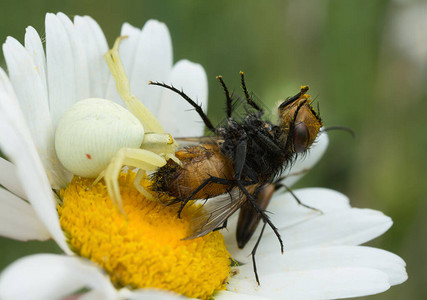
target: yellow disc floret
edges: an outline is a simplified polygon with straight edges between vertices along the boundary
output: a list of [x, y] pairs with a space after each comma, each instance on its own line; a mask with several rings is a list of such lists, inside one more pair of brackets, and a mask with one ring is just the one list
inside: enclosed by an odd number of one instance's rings
[[90, 187], [92, 180], [75, 177], [66, 190], [62, 191], [63, 204], [58, 207], [61, 225], [69, 240], [69, 244], [76, 254], [94, 261], [107, 271], [112, 282], [117, 288], [126, 287], [133, 289], [140, 288], [157, 288], [172, 291], [193, 298], [209, 298], [217, 290], [224, 289], [230, 270], [230, 255], [226, 249], [222, 235], [218, 232], [213, 232], [203, 237], [190, 240], [182, 240], [190, 235], [190, 215], [196, 213], [196, 208], [186, 209], [179, 220], [176, 208], [165, 206], [159, 203], [147, 200], [133, 187], [134, 175], [132, 171], [120, 176], [119, 181], [126, 216], [118, 212], [110, 199], [103, 183]]

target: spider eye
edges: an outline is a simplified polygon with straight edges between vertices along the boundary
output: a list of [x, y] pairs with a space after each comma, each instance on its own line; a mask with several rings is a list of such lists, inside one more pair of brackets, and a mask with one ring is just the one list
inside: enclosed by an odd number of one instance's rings
[[294, 131], [294, 148], [296, 153], [300, 153], [305, 151], [308, 147], [309, 137], [309, 132], [307, 127], [304, 123], [300, 122], [301, 123], [296, 124]]

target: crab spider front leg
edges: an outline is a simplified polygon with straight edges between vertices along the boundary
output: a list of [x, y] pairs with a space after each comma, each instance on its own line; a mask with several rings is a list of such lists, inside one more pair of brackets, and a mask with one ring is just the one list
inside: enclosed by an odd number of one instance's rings
[[[124, 213], [117, 180], [120, 170], [123, 165], [139, 168], [134, 184], [136, 189], [147, 198], [152, 199], [153, 197], [139, 184], [146, 171], [154, 171], [159, 167], [164, 165], [169, 158], [181, 165], [181, 162], [174, 156], [177, 144], [170, 134], [165, 133], [163, 128], [159, 122], [151, 112], [131, 93], [129, 81], [126, 75], [118, 50], [121, 40], [127, 37], [118, 37], [112, 48], [104, 56], [111, 73], [115, 82], [118, 93], [125, 103], [129, 110], [142, 124], [145, 132], [143, 141], [139, 149], [134, 149], [120, 150], [113, 159], [105, 171], [103, 171], [95, 182], [103, 177], [106, 183], [109, 194], [120, 210]], [[138, 155], [139, 159], [135, 160], [134, 155]]]
[[[103, 175], [107, 188], [107, 190], [110, 196], [115, 203], [116, 207], [124, 214], [125, 214], [123, 207], [122, 198], [121, 198], [119, 185], [117, 179], [120, 173], [121, 169], [124, 165], [131, 167], [139, 168], [143, 175], [147, 171], [154, 171], [158, 168], [166, 164], [166, 160], [160, 155], [144, 149], [122, 148], [116, 154], [111, 161]], [[138, 185], [138, 189], [139, 191], [143, 190], [142, 194], [151, 198], [152, 197], [142, 186]], [[140, 173], [138, 177], [142, 177]]]
[[130, 85], [120, 58], [118, 50], [119, 45], [122, 39], [127, 38], [126, 36], [122, 36], [117, 38], [113, 46], [104, 56], [108, 66], [116, 84], [116, 88], [118, 93], [125, 103], [128, 108], [138, 119], [142, 124], [146, 132], [164, 133], [164, 129], [155, 117], [147, 108], [147, 107], [132, 94], [130, 90]]
[[[174, 155], [176, 146], [178, 148], [178, 143], [168, 134], [164, 133], [164, 130], [160, 123], [156, 118], [141, 101], [140, 101], [131, 93], [129, 81], [126, 75], [118, 50], [121, 40], [127, 38], [127, 36], [122, 36], [117, 38], [113, 46], [104, 56], [111, 73], [115, 82], [118, 93], [125, 103], [129, 110], [141, 123], [144, 127], [145, 132], [151, 133], [164, 134], [168, 136], [165, 138], [160, 135], [158, 139], [155, 143], [156, 149], [151, 150], [157, 153], [162, 153], [167, 159], [171, 158], [177, 163], [181, 164], [179, 160]], [[145, 141], [141, 148], [145, 148], [151, 144], [153, 144], [151, 140], [149, 141]], [[155, 151], [161, 146], [165, 151], [161, 152]], [[166, 140], [167, 149], [161, 144]]]

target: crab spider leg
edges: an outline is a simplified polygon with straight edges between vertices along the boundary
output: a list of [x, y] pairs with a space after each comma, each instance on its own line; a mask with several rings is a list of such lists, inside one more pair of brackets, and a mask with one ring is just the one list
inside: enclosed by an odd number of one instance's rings
[[175, 149], [178, 145], [176, 141], [172, 137], [169, 133], [146, 133], [144, 136], [144, 140], [141, 146], [142, 149], [148, 150], [160, 155], [166, 159], [166, 160], [171, 159], [179, 165], [182, 166], [181, 161], [174, 155]]
[[157, 154], [166, 153], [174, 153], [175, 149], [176, 143], [173, 138], [169, 133], [145, 133], [144, 135], [144, 139], [140, 147], [141, 148], [154, 152]]
[[[166, 160], [161, 156], [145, 149], [122, 148], [115, 155], [104, 172], [104, 180], [106, 184], [109, 195], [112, 200], [121, 212], [125, 214], [119, 188], [118, 179], [122, 166], [125, 165], [141, 169], [145, 171], [153, 171], [166, 164]], [[143, 189], [142, 186], [139, 187]]]
[[144, 127], [145, 131], [148, 132], [164, 133], [164, 129], [159, 122], [151, 112], [147, 109], [144, 104], [135, 97], [130, 91], [130, 86], [129, 81], [127, 77], [121, 60], [119, 55], [118, 48], [121, 40], [125, 38], [125, 35], [117, 38], [112, 49], [109, 50], [104, 56], [115, 82], [118, 93], [123, 100], [130, 111], [137, 117]]
[[155, 198], [148, 192], [145, 189], [140, 183], [146, 173], [144, 170], [140, 169], [138, 169], [134, 181], [134, 185], [137, 190], [146, 198], [150, 200], [155, 201]]
[[[182, 164], [175, 155], [170, 153], [174, 153], [176, 143], [173, 139], [171, 135], [167, 133], [145, 133], [143, 142], [140, 148], [150, 151], [163, 157], [167, 160], [171, 159], [180, 165]], [[98, 176], [91, 185], [92, 186], [96, 185], [105, 175], [106, 170], [105, 168]]]

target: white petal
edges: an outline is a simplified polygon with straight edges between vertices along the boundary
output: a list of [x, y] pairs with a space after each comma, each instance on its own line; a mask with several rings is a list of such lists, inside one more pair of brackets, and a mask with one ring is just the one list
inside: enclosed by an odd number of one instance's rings
[[[322, 215], [291, 227], [283, 228], [279, 228], [285, 242], [285, 251], [288, 250], [313, 246], [328, 245], [356, 245], [364, 243], [377, 237], [389, 229], [392, 224], [392, 220], [380, 212], [368, 209], [354, 209], [334, 212]], [[276, 238], [272, 231], [268, 231], [262, 239], [266, 242], [260, 246], [260, 251], [277, 251], [269, 247]]]
[[306, 156], [299, 156], [293, 167], [287, 170], [282, 174], [287, 177], [281, 182], [288, 186], [291, 186], [307, 173], [308, 171], [314, 167], [324, 154], [328, 146], [329, 141], [327, 133], [322, 130], [312, 147], [308, 151]]
[[149, 80], [156, 81], [165, 82], [169, 79], [169, 74], [172, 68], [172, 45], [169, 32], [165, 24], [154, 20], [148, 20], [144, 26], [139, 37], [134, 59], [133, 64], [133, 71], [128, 73], [130, 83], [131, 93], [135, 95], [139, 100], [143, 102], [152, 113], [157, 116], [160, 108], [160, 103], [161, 89], [148, 85]]
[[59, 119], [68, 108], [77, 101], [89, 97], [89, 83], [87, 66], [85, 58], [77, 39], [73, 33], [71, 21], [67, 22], [67, 18], [61, 14], [56, 15], [49, 13], [46, 16], [46, 47], [48, 79], [49, 97], [50, 110], [52, 117], [53, 128], [55, 129]]
[[[26, 28], [25, 41], [25, 47], [27, 51], [32, 59], [41, 82], [42, 88], [46, 97], [46, 101], [48, 105], [48, 101], [47, 73], [46, 58], [41, 40], [35, 29], [30, 26]], [[50, 136], [46, 146], [47, 151], [45, 154], [39, 153], [40, 157], [47, 156], [48, 160], [44, 160], [42, 161], [48, 174], [49, 179], [53, 188], [64, 188], [71, 179], [72, 175], [63, 168], [58, 159], [54, 150], [54, 141], [53, 136]], [[49, 121], [47, 130], [53, 132], [51, 118], [49, 115]]]
[[64, 298], [63, 300], [73, 300], [71, 299], [80, 300], [104, 300], [106, 297], [104, 293], [102, 291], [98, 290], [92, 290], [88, 292], [87, 292], [82, 295], [78, 294], [79, 295], [75, 298], [72, 296], [68, 298]]
[[122, 24], [121, 32], [121, 36], [126, 36], [127, 38], [121, 42], [121, 48], [120, 52], [123, 64], [126, 66], [125, 68], [129, 74], [132, 74], [134, 65], [135, 57], [141, 33], [141, 29], [133, 26], [126, 22]]
[[119, 297], [124, 299], [135, 300], [159, 300], [180, 299], [188, 299], [188, 298], [172, 292], [163, 290], [147, 289], [131, 290], [124, 288], [119, 291]]
[[48, 254], [40, 254], [23, 258], [17, 261], [7, 268], [0, 276], [0, 298], [5, 300], [10, 299], [59, 299], [72, 293], [84, 287], [87, 287], [104, 293], [104, 299], [114, 299], [116, 294], [115, 290], [106, 276], [92, 264], [79, 258]]
[[90, 89], [89, 96], [97, 98], [104, 98], [106, 94], [107, 86], [110, 74], [105, 60], [104, 55], [108, 50], [108, 45], [104, 35], [100, 27], [93, 19], [88, 16], [81, 17], [79, 16], [74, 17], [75, 29], [79, 41], [80, 40], [84, 51], [89, 74]]
[[[408, 278], [405, 269], [405, 263], [401, 258], [394, 254], [380, 249], [358, 246], [340, 246], [338, 247], [316, 247], [287, 251], [282, 255], [278, 253], [266, 255], [257, 255], [257, 259], [258, 273], [261, 277], [265, 274], [275, 274], [285, 272], [305, 271], [346, 268], [370, 268], [375, 269], [387, 274], [390, 285], [395, 285], [403, 282]], [[239, 267], [239, 271], [249, 277], [253, 276], [253, 265], [250, 263]]]
[[[349, 245], [356, 245], [364, 243], [380, 235], [386, 231], [391, 227], [392, 223], [390, 218], [377, 211], [366, 209], [358, 209], [354, 208], [349, 210], [345, 210], [327, 213], [289, 227], [284, 228], [278, 227], [285, 247], [285, 252], [290, 250], [316, 246]], [[258, 254], [280, 253], [280, 247], [276, 235], [267, 226], [257, 251]], [[249, 255], [259, 235], [258, 231], [242, 251], [233, 247], [229, 249], [231, 254], [235, 259], [245, 262], [250, 260]]]
[[287, 240], [287, 249], [292, 249], [316, 245], [356, 245], [364, 243], [379, 236], [390, 228], [392, 224], [392, 220], [378, 211], [367, 209], [355, 209], [332, 212], [322, 215], [305, 222], [292, 227], [285, 228], [281, 231]]
[[32, 60], [37, 72], [39, 76], [43, 91], [46, 96], [46, 101], [48, 101], [47, 96], [48, 92], [47, 85], [47, 77], [46, 73], [47, 71], [45, 54], [41, 40], [37, 32], [33, 27], [30, 26], [26, 28], [25, 41], [25, 47]]
[[23, 183], [23, 187], [26, 195], [40, 219], [49, 231], [51, 235], [61, 248], [67, 253], [71, 253], [67, 245], [62, 231], [60, 227], [56, 210], [56, 205], [50, 185], [42, 164], [39, 158], [29, 132], [25, 125], [24, 117], [19, 109], [17, 101], [10, 83], [4, 71], [0, 67], [0, 133], [0, 146], [3, 152], [15, 165], [18, 172], [17, 174]]
[[30, 204], [4, 189], [0, 187], [0, 235], [10, 238], [23, 241], [32, 240], [46, 240], [50, 238], [50, 234], [38, 218]]
[[270, 299], [272, 298], [263, 297], [259, 295], [253, 294], [242, 293], [237, 290], [233, 291], [225, 290], [224, 291], [220, 291], [215, 294], [214, 297], [215, 300], [239, 300], [243, 299], [248, 300], [263, 300]]
[[0, 67], [0, 93], [2, 93], [2, 98], [0, 98], [0, 105], [5, 108], [4, 113], [7, 113], [12, 116], [16, 116], [20, 119], [21, 123], [20, 127], [26, 127], [25, 124], [24, 117], [22, 114], [21, 110], [11, 83], [7, 75], [4, 70]]
[[[283, 194], [279, 193], [274, 195], [267, 209], [272, 214], [269, 214], [274, 225], [279, 228], [289, 227], [319, 216], [319, 212], [309, 209], [298, 204], [291, 194], [287, 193]], [[301, 202], [312, 207], [320, 210], [325, 214], [335, 211], [340, 211], [350, 209], [349, 201], [348, 197], [343, 194], [333, 190], [322, 188], [307, 188], [293, 191]], [[245, 247], [244, 253], [238, 248], [235, 240], [236, 226], [232, 225], [237, 223], [238, 214], [236, 213], [230, 220], [229, 224], [231, 225], [229, 231], [223, 232], [227, 247], [233, 256], [237, 259], [242, 256], [246, 257], [252, 248], [261, 230], [260, 225], [255, 233], [250, 244]], [[278, 241], [271, 241], [276, 248]], [[287, 245], [287, 234], [284, 240]], [[264, 236], [261, 244], [265, 244]], [[273, 248], [274, 252], [278, 249]], [[270, 231], [267, 228], [266, 232]]]
[[20, 197], [23, 199], [26, 199], [26, 196], [19, 178], [17, 175], [17, 170], [15, 166], [13, 164], [6, 160], [0, 157], [0, 185], [4, 186], [7, 189], [11, 192]]
[[[159, 87], [152, 87], [162, 89], [161, 105], [158, 116], [159, 120], [166, 132], [170, 133], [175, 137], [192, 137], [203, 136], [205, 125], [202, 121], [199, 115], [190, 104], [179, 95], [169, 90]], [[205, 113], [207, 112], [208, 94], [207, 77], [205, 71], [201, 65], [193, 63], [187, 60], [182, 60], [175, 64], [169, 77], [168, 84], [172, 84], [175, 88], [182, 90], [197, 103], [201, 106]]]
[[38, 73], [37, 69], [27, 51], [18, 41], [11, 37], [8, 37], [5, 44], [3, 45], [3, 49], [8, 68], [10, 80], [12, 84], [19, 101], [32, 135], [34, 136], [37, 147], [45, 152], [47, 140], [52, 138], [52, 130], [50, 122], [50, 118], [47, 95]]
[[[290, 193], [279, 194], [274, 195], [267, 209], [271, 213], [272, 222], [277, 226], [283, 228], [320, 215], [320, 213], [312, 209], [307, 208], [299, 204]], [[336, 211], [340, 211], [350, 209], [349, 198], [345, 195], [334, 190], [323, 188], [306, 188], [293, 191], [293, 192], [302, 203], [319, 210], [324, 214]]]
[[[141, 30], [127, 23], [123, 23], [121, 31], [121, 36], [125, 36], [128, 38], [121, 40], [119, 50], [120, 55], [124, 68], [128, 77], [132, 73], [134, 65], [134, 61], [136, 50], [138, 43]], [[115, 83], [112, 77], [113, 76], [109, 76], [108, 88], [107, 89], [106, 99], [112, 100], [119, 104], [124, 106], [124, 102], [120, 97], [117, 92]]]
[[55, 128], [58, 121], [67, 108], [71, 106], [76, 100], [76, 84], [74, 80], [75, 75], [74, 62], [71, 45], [63, 26], [55, 14], [47, 13], [45, 23], [46, 31], [46, 52], [47, 58], [48, 80], [50, 110], [54, 127]]
[[89, 74], [88, 61], [86, 57], [88, 53], [84, 48], [84, 44], [77, 32], [73, 23], [65, 14], [60, 12], [61, 13], [57, 13], [57, 17], [63, 25], [65, 29], [72, 49], [73, 59], [74, 57], [75, 80], [77, 91], [75, 91], [77, 97], [76, 101], [90, 97], [90, 90], [89, 83], [90, 85]]
[[27, 123], [32, 137], [43, 164], [48, 173], [51, 184], [55, 188], [66, 187], [66, 179], [61, 167], [57, 162], [53, 142], [53, 134], [51, 120], [48, 105], [48, 100], [45, 88], [39, 73], [30, 56], [24, 47], [14, 39], [9, 37], [3, 47], [6, 60], [8, 67], [10, 79], [15, 90]]
[[354, 297], [379, 293], [385, 291], [390, 287], [387, 275], [380, 271], [368, 268], [334, 268], [336, 269], [315, 270], [305, 271], [285, 272], [277, 274], [263, 274], [260, 279], [261, 285], [257, 286], [255, 280], [242, 274], [232, 278], [229, 283], [227, 289], [241, 293], [248, 293], [268, 297], [275, 299], [330, 299]]

